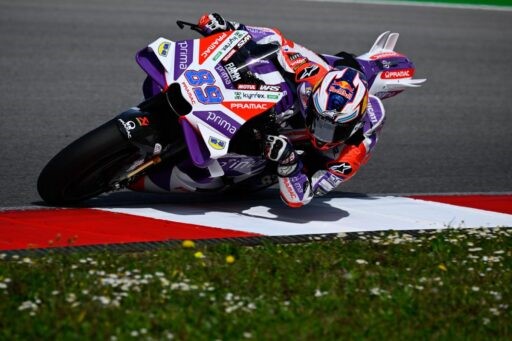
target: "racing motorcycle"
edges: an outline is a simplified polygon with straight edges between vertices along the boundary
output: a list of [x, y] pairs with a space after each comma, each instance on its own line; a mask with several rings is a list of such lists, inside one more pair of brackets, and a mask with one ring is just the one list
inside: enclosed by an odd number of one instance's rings
[[[145, 100], [137, 106], [126, 111], [73, 142], [51, 159], [40, 174], [37, 185], [39, 194], [50, 205], [72, 205], [107, 192], [128, 188], [137, 191], [160, 192], [191, 192], [252, 191], [269, 187], [277, 182], [275, 163], [267, 161], [263, 156], [265, 134], [285, 134], [294, 143], [301, 134], [300, 130], [287, 128], [277, 122], [274, 110], [280, 106], [289, 107], [294, 101], [294, 91], [279, 70], [276, 60], [279, 47], [273, 44], [256, 44], [248, 31], [235, 30], [220, 33], [198, 39], [175, 41], [159, 38], [137, 53], [136, 60], [147, 76], [142, 86]], [[413, 63], [404, 55], [393, 51], [399, 34], [386, 32], [379, 36], [370, 50], [356, 59], [368, 81], [370, 93], [382, 99], [393, 97], [407, 88], [419, 86], [424, 80], [412, 79], [415, 71]], [[322, 54], [322, 58], [333, 67], [344, 65], [344, 54], [334, 55]], [[373, 108], [369, 105], [368, 112], [377, 121], [382, 115], [379, 108]], [[197, 25], [178, 20], [179, 28], [187, 27], [201, 33]]]

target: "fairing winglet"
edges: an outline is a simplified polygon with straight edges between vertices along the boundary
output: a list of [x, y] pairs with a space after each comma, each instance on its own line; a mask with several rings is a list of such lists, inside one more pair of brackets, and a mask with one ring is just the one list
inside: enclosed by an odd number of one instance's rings
[[387, 32], [382, 33], [376, 40], [372, 47], [368, 53], [371, 55], [379, 53], [383, 51], [384, 49], [390, 33], [390, 31], [385, 31]]
[[386, 83], [386, 87], [390, 90], [394, 90], [398, 88], [409, 87], [419, 87], [427, 80], [425, 79], [397, 79], [399, 80], [387, 81]]
[[393, 51], [399, 36], [399, 33], [390, 33], [390, 31], [386, 31], [379, 36], [368, 53], [370, 55], [374, 55], [380, 53]]
[[370, 85], [370, 93], [382, 99], [391, 97], [407, 88], [420, 87], [427, 79], [412, 79], [415, 72], [414, 64], [404, 55], [394, 51], [399, 35], [398, 33], [393, 33], [386, 31], [378, 37], [368, 52], [358, 57], [358, 59], [364, 70]]

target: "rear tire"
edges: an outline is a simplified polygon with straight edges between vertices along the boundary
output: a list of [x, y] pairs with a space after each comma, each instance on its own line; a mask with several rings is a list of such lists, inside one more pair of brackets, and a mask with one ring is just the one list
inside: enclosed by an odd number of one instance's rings
[[39, 194], [44, 201], [52, 205], [73, 205], [107, 191], [111, 190], [111, 182], [121, 169], [132, 162], [137, 155], [137, 150], [121, 133], [118, 127], [116, 118], [95, 129], [72, 143], [56, 155], [46, 166], [42, 171], [39, 177], [37, 186]]

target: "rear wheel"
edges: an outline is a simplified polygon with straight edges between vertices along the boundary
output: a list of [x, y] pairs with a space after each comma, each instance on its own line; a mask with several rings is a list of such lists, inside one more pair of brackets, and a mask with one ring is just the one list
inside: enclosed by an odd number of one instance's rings
[[112, 189], [112, 182], [121, 171], [135, 161], [138, 156], [138, 151], [121, 133], [115, 119], [95, 129], [72, 143], [60, 152], [48, 163], [39, 176], [37, 187], [40, 195], [45, 202], [54, 205], [73, 205]]

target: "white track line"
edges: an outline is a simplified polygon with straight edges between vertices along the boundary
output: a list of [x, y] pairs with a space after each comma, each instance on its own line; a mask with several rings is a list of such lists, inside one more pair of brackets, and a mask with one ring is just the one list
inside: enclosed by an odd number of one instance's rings
[[387, 230], [413, 230], [455, 228], [512, 227], [512, 215], [415, 199], [398, 197], [363, 197], [361, 198], [336, 198], [315, 201], [300, 209], [287, 208], [278, 200], [259, 200], [256, 206], [246, 202], [233, 202], [228, 205], [215, 202], [197, 204], [193, 206], [174, 204], [160, 204], [147, 207], [101, 208], [101, 210], [151, 218], [254, 233], [270, 236], [376, 231]]

